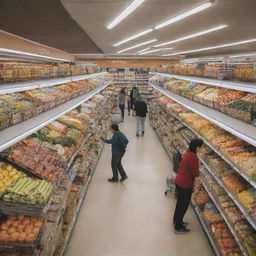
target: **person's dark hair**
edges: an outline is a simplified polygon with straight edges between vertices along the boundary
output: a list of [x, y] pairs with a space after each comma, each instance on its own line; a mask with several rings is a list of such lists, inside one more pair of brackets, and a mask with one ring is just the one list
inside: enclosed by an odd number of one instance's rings
[[121, 93], [125, 94], [125, 89], [123, 89], [122, 88]]
[[195, 139], [191, 141], [190, 140], [189, 146], [189, 150], [192, 152], [196, 153], [197, 148], [198, 148], [202, 147], [203, 143], [204, 142], [200, 139]]
[[111, 127], [111, 129], [115, 130], [113, 131], [118, 131], [119, 129], [118, 125], [116, 124], [112, 124]]

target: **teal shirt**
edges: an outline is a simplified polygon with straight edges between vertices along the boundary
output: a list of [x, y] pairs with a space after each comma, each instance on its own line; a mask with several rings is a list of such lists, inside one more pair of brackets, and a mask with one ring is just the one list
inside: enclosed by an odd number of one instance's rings
[[106, 139], [105, 142], [112, 145], [112, 154], [115, 155], [122, 155], [122, 152], [119, 140], [119, 137], [121, 141], [123, 141], [127, 140], [127, 139], [123, 133], [119, 131], [120, 132], [115, 133], [112, 137], [111, 139]]

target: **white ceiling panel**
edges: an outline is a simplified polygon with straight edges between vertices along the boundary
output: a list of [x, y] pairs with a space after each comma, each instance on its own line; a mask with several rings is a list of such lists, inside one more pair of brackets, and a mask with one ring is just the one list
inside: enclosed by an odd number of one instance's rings
[[[117, 47], [113, 47], [114, 44], [144, 30], [148, 29], [170, 18], [180, 14], [205, 2], [198, 0], [147, 0], [138, 8], [114, 28], [111, 30], [106, 29], [106, 25], [130, 4], [133, 0], [61, 0], [64, 6], [71, 16], [86, 32], [99, 48], [106, 54], [112, 54], [118, 51], [142, 42], [157, 38], [159, 43], [172, 40], [223, 24], [228, 24], [227, 28], [198, 37], [180, 42], [164, 46], [171, 47], [174, 49], [167, 51], [157, 53], [162, 54], [190, 50], [250, 39], [256, 37], [256, 0], [216, 0], [215, 5], [199, 13], [195, 14], [161, 29], [135, 39]], [[203, 52], [186, 54], [188, 56], [203, 56], [215, 54], [223, 54], [256, 51], [256, 43], [212, 50]], [[134, 54], [146, 47], [142, 46], [125, 53]], [[154, 46], [157, 43], [153, 43], [148, 46]]]

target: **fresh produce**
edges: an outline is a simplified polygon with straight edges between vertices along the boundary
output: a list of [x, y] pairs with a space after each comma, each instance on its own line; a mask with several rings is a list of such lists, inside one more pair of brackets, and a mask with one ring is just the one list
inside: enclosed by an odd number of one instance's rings
[[163, 65], [159, 65], [156, 69], [155, 67], [150, 70], [153, 72], [159, 72], [184, 75], [193, 76], [211, 77], [210, 78], [230, 80], [240, 80], [244, 81], [255, 82], [256, 74], [253, 63], [249, 64], [239, 64], [229, 63], [231, 64], [225, 63], [213, 63], [209, 62], [202, 65], [197, 63], [186, 64], [178, 63], [172, 63]]
[[12, 184], [22, 177], [24, 177], [27, 175], [20, 171], [19, 171], [12, 166], [0, 161], [0, 193], [2, 193], [6, 191]]
[[41, 64], [31, 63], [25, 62], [27, 63], [13, 62], [0, 62], [0, 82], [4, 82], [4, 83], [8, 82], [23, 81], [37, 79], [45, 79], [50, 78], [67, 76], [74, 75], [79, 75], [97, 72], [101, 69], [96, 65], [81, 65], [59, 64]]
[[38, 217], [22, 216], [8, 216], [7, 220], [3, 222], [0, 226], [0, 243], [5, 243], [9, 244], [14, 243], [33, 244], [35, 241], [43, 224], [43, 219]]
[[[59, 177], [65, 170], [66, 163], [57, 153], [50, 149], [44, 146], [36, 140], [34, 141], [31, 139], [24, 139], [18, 143], [13, 146], [9, 153], [8, 158], [20, 165], [24, 167], [46, 179], [50, 181], [56, 181]], [[63, 156], [64, 158], [64, 152], [62, 152]]]
[[36, 205], [34, 204], [44, 205], [47, 201], [52, 191], [53, 187], [51, 183], [44, 180], [35, 179], [27, 177], [22, 177], [24, 178], [21, 178], [9, 188], [7, 189], [7, 193], [3, 196], [3, 200], [7, 202], [24, 203], [22, 204]]

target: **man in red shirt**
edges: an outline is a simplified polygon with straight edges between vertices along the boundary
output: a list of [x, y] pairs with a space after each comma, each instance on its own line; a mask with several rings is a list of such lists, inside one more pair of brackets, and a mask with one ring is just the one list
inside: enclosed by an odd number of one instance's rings
[[181, 164], [176, 177], [175, 182], [177, 193], [177, 201], [174, 215], [173, 219], [173, 223], [175, 226], [175, 233], [178, 234], [189, 233], [191, 230], [186, 227], [188, 223], [184, 222], [183, 218], [187, 210], [190, 203], [193, 190], [194, 182], [195, 178], [199, 176], [199, 162], [198, 158], [196, 154], [203, 144], [203, 141], [199, 139], [195, 139], [190, 142], [188, 151], [184, 154], [182, 159]]

